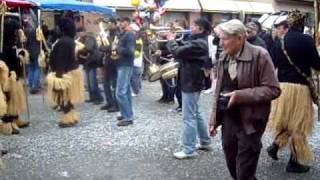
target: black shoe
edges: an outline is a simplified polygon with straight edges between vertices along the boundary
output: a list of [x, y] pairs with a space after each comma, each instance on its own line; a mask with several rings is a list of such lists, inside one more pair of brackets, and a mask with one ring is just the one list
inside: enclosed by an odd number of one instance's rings
[[30, 94], [36, 94], [40, 92], [40, 90], [38, 89], [31, 89], [30, 92]]
[[92, 99], [88, 99], [84, 101], [87, 103], [90, 103], [94, 101]]
[[156, 101], [159, 103], [163, 103], [167, 100], [163, 97], [162, 97]]
[[93, 104], [96, 105], [100, 105], [104, 102], [102, 101], [93, 101]]
[[8, 152], [8, 150], [0, 150], [0, 156], [6, 155]]
[[110, 113], [115, 112], [119, 112], [119, 109], [117, 107], [113, 106], [112, 106], [106, 111]]
[[165, 100], [163, 103], [172, 105], [173, 103], [174, 105], [174, 100]]
[[100, 110], [107, 110], [113, 106], [111, 105], [103, 105], [105, 106], [101, 106]]
[[118, 122], [117, 125], [118, 126], [127, 126], [133, 124], [133, 121], [122, 120]]
[[299, 163], [295, 161], [290, 158], [289, 162], [286, 168], [286, 172], [293, 173], [305, 173], [309, 171], [310, 170], [310, 166], [299, 164]]
[[124, 120], [124, 117], [122, 116], [117, 116], [117, 120], [122, 121], [120, 120]]
[[278, 153], [279, 147], [277, 144], [273, 143], [272, 144], [272, 145], [267, 148], [267, 152], [269, 156], [270, 157], [274, 160], [278, 160], [277, 151]]

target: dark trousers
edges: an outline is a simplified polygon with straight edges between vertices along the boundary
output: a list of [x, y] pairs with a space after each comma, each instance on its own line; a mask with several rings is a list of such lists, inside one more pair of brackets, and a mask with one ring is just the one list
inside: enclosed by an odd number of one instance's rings
[[173, 101], [174, 99], [175, 89], [173, 79], [165, 80], [161, 78], [160, 80], [163, 96], [162, 94], [162, 98], [168, 101]]
[[178, 102], [179, 107], [182, 107], [182, 97], [181, 86], [178, 78], [175, 89], [175, 95]]
[[258, 132], [248, 135], [246, 134], [241, 125], [238, 113], [226, 112], [223, 117], [222, 134], [222, 144], [223, 148], [228, 169], [233, 179], [238, 180], [255, 180], [256, 178], [255, 176], [258, 162], [260, 153], [262, 147], [261, 138], [264, 132]]
[[104, 84], [103, 82], [104, 88], [104, 92], [106, 100], [106, 104], [112, 106], [118, 107], [118, 106], [115, 93], [116, 91], [117, 72], [114, 70], [107, 67], [104, 67], [105, 72], [104, 73]]

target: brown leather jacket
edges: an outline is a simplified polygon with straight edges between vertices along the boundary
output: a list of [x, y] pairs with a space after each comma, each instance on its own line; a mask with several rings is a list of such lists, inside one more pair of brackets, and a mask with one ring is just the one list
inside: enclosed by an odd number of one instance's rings
[[[235, 104], [240, 108], [240, 116], [239, 118], [246, 133], [249, 134], [259, 131], [264, 131], [268, 120], [272, 100], [280, 96], [281, 92], [275, 70], [269, 54], [265, 49], [253, 45], [247, 42], [245, 42], [244, 46], [237, 60], [237, 72], [238, 90], [235, 91]], [[217, 99], [220, 93], [222, 82], [223, 72], [223, 61], [226, 59], [227, 55], [224, 51], [220, 57], [217, 67], [217, 80], [216, 89], [214, 95], [213, 108], [209, 124], [215, 127], [215, 128], [221, 125], [222, 119], [217, 118]]]

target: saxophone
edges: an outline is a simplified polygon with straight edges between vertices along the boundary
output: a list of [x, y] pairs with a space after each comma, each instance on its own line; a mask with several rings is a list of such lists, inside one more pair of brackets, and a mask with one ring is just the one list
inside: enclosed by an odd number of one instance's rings
[[119, 42], [118, 36], [115, 36], [114, 41], [113, 40], [112, 44], [111, 59], [113, 60], [117, 60], [119, 58], [118, 54], [116, 50]]

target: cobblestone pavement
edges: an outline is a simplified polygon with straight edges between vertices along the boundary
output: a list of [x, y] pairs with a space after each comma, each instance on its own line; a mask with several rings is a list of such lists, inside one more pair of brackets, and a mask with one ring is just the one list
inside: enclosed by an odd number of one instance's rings
[[[169, 110], [177, 105], [163, 105], [156, 102], [160, 95], [160, 88], [159, 83], [150, 83], [144, 82], [142, 94], [133, 98], [134, 104], [135, 120], [134, 125], [127, 127], [116, 127], [116, 114], [110, 114], [105, 111], [100, 111], [98, 106], [84, 104], [80, 106], [81, 114], [81, 122], [76, 127], [61, 129], [57, 126], [57, 114], [43, 104], [41, 95], [30, 96], [32, 123], [30, 127], [22, 130], [20, 135], [6, 136], [0, 136], [0, 142], [9, 149], [9, 153], [2, 158], [5, 165], [0, 171], [0, 179], [13, 180], [57, 180], [61, 179], [106, 180], [148, 179], [157, 180], [185, 180], [190, 179], [195, 180], [206, 179], [219, 180], [230, 179], [226, 166], [221, 146], [220, 132], [213, 141], [213, 151], [208, 153], [202, 151], [197, 158], [189, 160], [177, 160], [173, 158], [172, 153], [181, 149], [182, 116]], [[317, 180], [320, 176], [320, 145], [320, 124], [316, 122], [315, 134], [309, 139], [316, 156], [310, 172], [303, 175], [287, 174], [284, 170], [289, 157], [287, 149], [280, 152], [280, 160], [276, 162], [267, 157], [265, 149], [270, 144], [272, 139], [270, 133], [266, 133], [263, 139], [264, 147], [261, 155], [257, 172], [258, 179], [269, 180], [283, 180], [287, 179], [294, 180]], [[203, 94], [201, 98], [201, 106], [204, 118], [208, 120], [211, 104], [212, 94]]]

